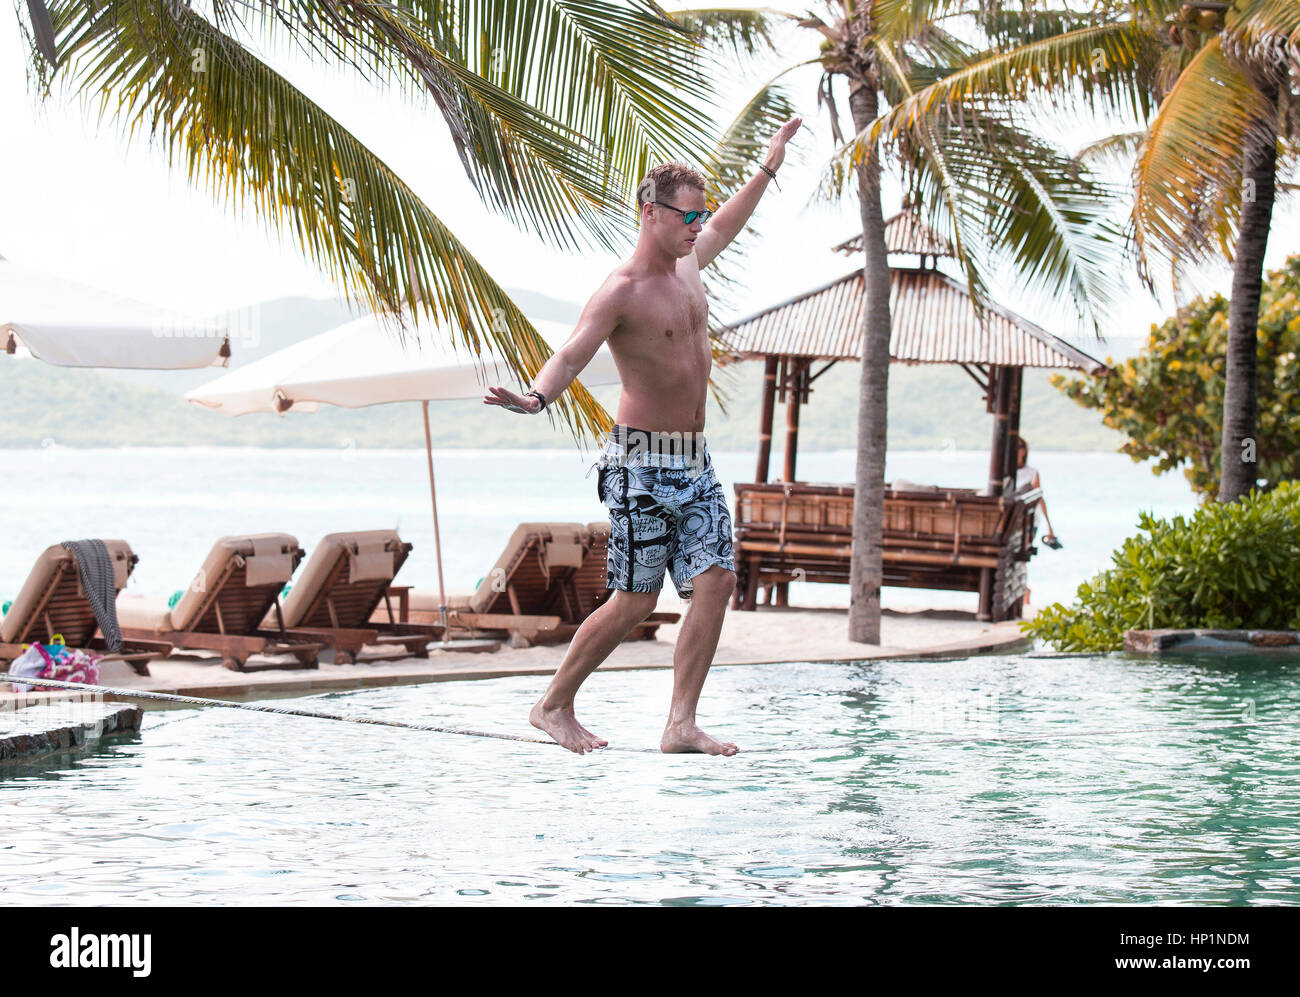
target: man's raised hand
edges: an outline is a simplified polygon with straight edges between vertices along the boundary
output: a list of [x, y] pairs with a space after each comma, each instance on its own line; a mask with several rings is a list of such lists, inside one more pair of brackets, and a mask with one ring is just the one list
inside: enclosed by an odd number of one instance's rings
[[784, 162], [786, 145], [790, 139], [802, 125], [802, 117], [794, 117], [782, 125], [773, 136], [770, 142], [768, 153], [763, 164], [774, 171]]

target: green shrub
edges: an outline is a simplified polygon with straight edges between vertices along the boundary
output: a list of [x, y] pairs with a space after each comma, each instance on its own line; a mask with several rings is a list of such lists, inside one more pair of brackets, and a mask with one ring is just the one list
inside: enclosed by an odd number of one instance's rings
[[1079, 586], [1074, 606], [1050, 605], [1021, 625], [1023, 631], [1066, 651], [1104, 651], [1121, 649], [1125, 630], [1171, 628], [1251, 629], [1300, 629], [1300, 482], [1289, 481], [1266, 493], [1254, 492], [1236, 503], [1202, 506], [1189, 520], [1181, 515], [1166, 521], [1141, 512], [1138, 535], [1128, 538], [1112, 556], [1113, 566]]

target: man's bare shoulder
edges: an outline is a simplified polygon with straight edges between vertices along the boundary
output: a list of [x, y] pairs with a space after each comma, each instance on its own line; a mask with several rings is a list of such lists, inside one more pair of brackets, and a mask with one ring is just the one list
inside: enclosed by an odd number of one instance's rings
[[588, 301], [583, 315], [598, 316], [614, 331], [626, 325], [627, 321], [638, 312], [638, 298], [645, 293], [646, 276], [638, 271], [629, 260], [610, 272]]
[[637, 276], [626, 264], [622, 264], [607, 275], [588, 301], [588, 308], [597, 307], [603, 311], [610, 310], [618, 312], [634, 298], [636, 292]]

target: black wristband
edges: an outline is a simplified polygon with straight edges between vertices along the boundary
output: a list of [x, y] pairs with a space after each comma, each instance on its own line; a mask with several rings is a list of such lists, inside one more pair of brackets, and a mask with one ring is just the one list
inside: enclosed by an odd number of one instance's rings
[[524, 394], [527, 396], [535, 396], [541, 403], [542, 408], [540, 409], [538, 414], [546, 409], [547, 401], [543, 393], [534, 389], [531, 389]]
[[[776, 181], [776, 173], [770, 169], [764, 164], [759, 164], [759, 168], [764, 172], [772, 179], [775, 184]], [[778, 183], [777, 185], [778, 192], [780, 189]]]

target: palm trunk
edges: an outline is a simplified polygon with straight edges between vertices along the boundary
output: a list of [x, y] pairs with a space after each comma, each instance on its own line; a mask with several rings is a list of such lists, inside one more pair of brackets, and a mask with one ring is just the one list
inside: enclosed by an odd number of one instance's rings
[[[1272, 134], [1264, 141], [1251, 139], [1246, 145], [1243, 176], [1244, 188], [1230, 302], [1220, 473], [1219, 502], [1232, 502], [1249, 493], [1257, 481], [1257, 336], [1264, 257], [1268, 239], [1275, 194], [1276, 136]], [[1277, 107], [1277, 91], [1264, 90], [1271, 107]]]
[[[866, 301], [864, 310], [857, 439], [857, 460], [850, 586], [849, 639], [858, 643], [881, 644], [881, 589], [883, 581], [882, 539], [891, 325], [889, 305], [890, 282], [880, 187], [881, 167], [878, 148], [874, 148], [859, 171], [859, 199], [864, 238], [864, 286]], [[861, 132], [878, 116], [878, 96], [874, 88], [856, 79], [850, 82], [850, 108], [856, 132]]]

